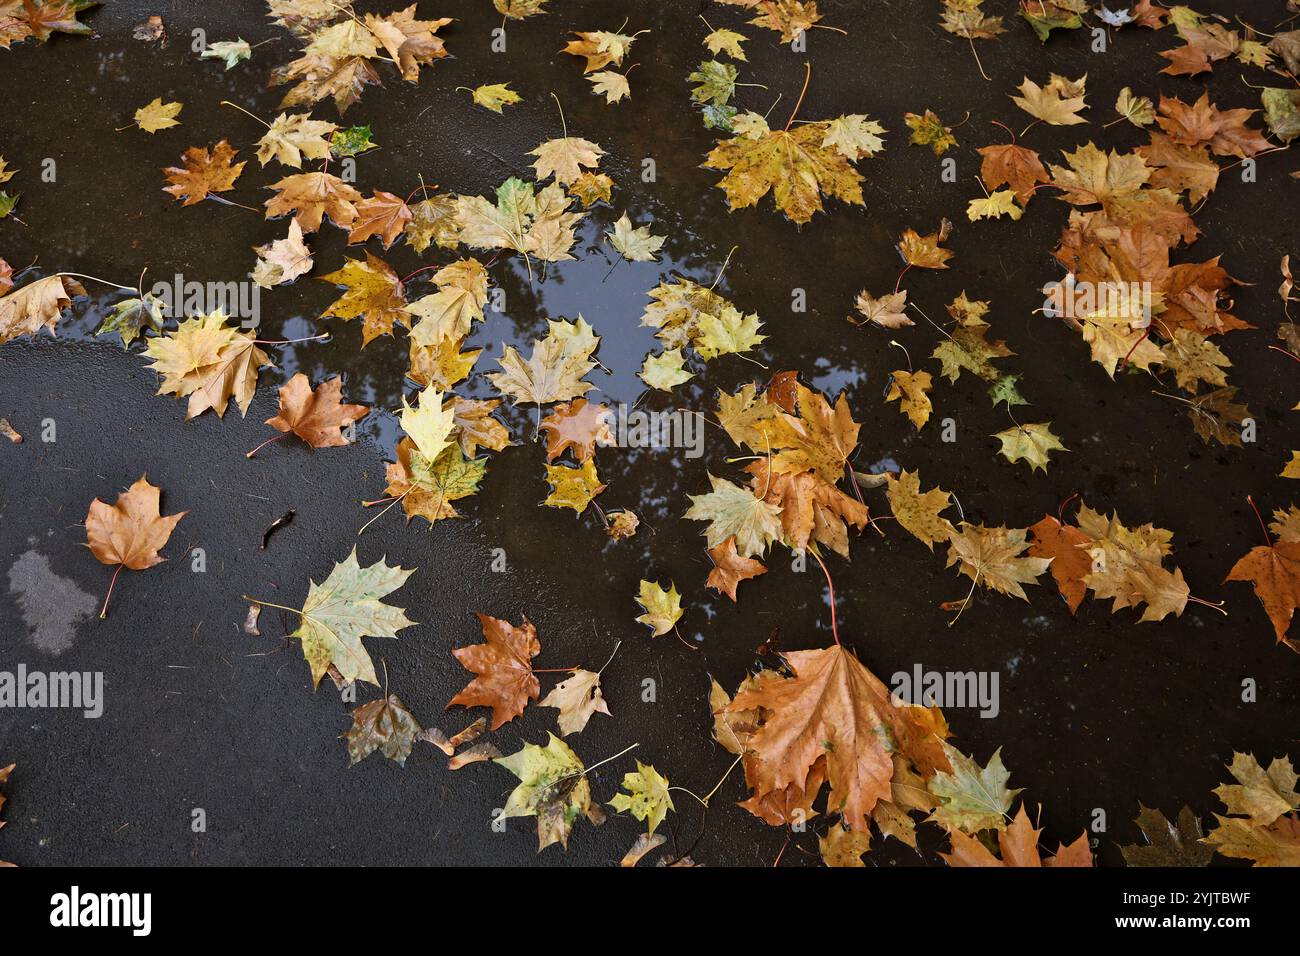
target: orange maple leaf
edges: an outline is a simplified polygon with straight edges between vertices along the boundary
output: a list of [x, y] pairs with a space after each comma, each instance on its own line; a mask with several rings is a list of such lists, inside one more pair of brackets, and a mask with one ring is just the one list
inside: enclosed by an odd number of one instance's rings
[[533, 672], [531, 661], [541, 650], [535, 627], [525, 616], [522, 625], [517, 627], [504, 620], [479, 613], [478, 616], [486, 643], [453, 649], [452, 653], [466, 669], [478, 675], [462, 690], [453, 697], [447, 706], [487, 706], [492, 708], [492, 730], [522, 714], [529, 700], [538, 700], [540, 685]]
[[237, 153], [224, 138], [214, 146], [211, 151], [204, 147], [189, 147], [182, 156], [183, 167], [168, 167], [163, 170], [170, 185], [164, 187], [164, 191], [183, 201], [186, 206], [196, 204], [212, 193], [230, 191], [246, 163], [231, 164]]
[[341, 403], [341, 377], [337, 376], [324, 382], [313, 391], [306, 374], [296, 373], [280, 390], [280, 411], [265, 422], [281, 432], [296, 434], [313, 448], [334, 447], [349, 444], [348, 439], [343, 436], [341, 429], [363, 418], [369, 411], [369, 407]]
[[724, 712], [738, 715], [757, 708], [771, 713], [746, 742], [746, 748], [755, 760], [752, 783], [757, 798], [793, 787], [805, 792], [812, 788], [815, 764], [824, 758], [830, 787], [827, 812], [840, 812], [851, 828], [864, 832], [870, 825], [870, 813], [878, 801], [890, 799], [894, 765], [890, 755], [897, 750], [910, 758], [924, 777], [950, 768], [940, 742], [948, 730], [939, 710], [896, 703], [889, 689], [839, 643], [829, 648], [787, 652], [783, 656], [794, 676], [740, 690]]

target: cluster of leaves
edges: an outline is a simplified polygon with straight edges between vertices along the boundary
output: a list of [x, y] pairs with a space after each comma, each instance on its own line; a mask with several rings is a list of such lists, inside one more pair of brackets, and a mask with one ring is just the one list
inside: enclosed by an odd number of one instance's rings
[[405, 81], [418, 82], [421, 68], [449, 55], [442, 40], [435, 34], [452, 19], [417, 20], [415, 5], [381, 16], [367, 12], [364, 20], [353, 11], [351, 0], [340, 3], [288, 0], [270, 4], [270, 15], [305, 45], [300, 57], [274, 71], [270, 79], [272, 85], [294, 84], [281, 101], [282, 108], [315, 104], [332, 97], [341, 114], [358, 101], [366, 86], [383, 84], [372, 61], [385, 60], [394, 64]]
[[93, 29], [78, 19], [78, 13], [100, 5], [101, 0], [0, 0], [0, 49], [8, 49], [14, 44], [31, 38], [43, 43], [56, 33], [87, 36], [93, 34]]
[[838, 483], [849, 476], [849, 461], [857, 446], [859, 424], [853, 420], [844, 395], [834, 405], [787, 373], [778, 377], [763, 393], [752, 383], [733, 394], [719, 393], [718, 421], [731, 439], [757, 456], [745, 469], [749, 477], [747, 486], [711, 475], [712, 491], [692, 497], [686, 518], [708, 522], [704, 532], [713, 566], [707, 585], [735, 600], [737, 585], [766, 571], [760, 560], [774, 542], [801, 553], [824, 546], [847, 558], [849, 525], [861, 531], [870, 519], [864, 502], [842, 491]]
[[575, 38], [566, 45], [562, 52], [585, 58], [584, 74], [592, 86], [592, 94], [604, 96], [607, 104], [614, 104], [632, 95], [628, 77], [631, 67], [621, 72], [607, 68], [611, 66], [621, 67], [624, 59], [640, 33], [624, 34], [620, 31], [586, 31], [574, 33]]
[[[258, 247], [252, 278], [267, 289], [292, 283], [315, 268], [306, 239], [329, 219], [355, 244], [445, 249], [450, 261], [421, 270], [435, 291], [413, 299], [407, 278], [369, 249], [320, 277], [343, 290], [321, 317], [360, 321], [362, 345], [409, 329], [409, 371], [419, 392], [399, 410], [401, 432], [382, 503], [436, 524], [479, 489], [490, 453], [504, 450], [512, 436], [494, 414], [504, 398], [537, 408], [536, 437], [546, 435], [547, 505], [582, 513], [605, 489], [596, 470], [596, 447], [612, 443], [609, 407], [588, 400], [600, 337], [583, 318], [551, 320], [527, 358], [508, 345], [488, 378], [502, 399], [474, 400], [455, 394], [482, 352], [463, 349], [490, 296], [489, 267], [510, 251], [532, 264], [572, 260], [584, 211], [612, 195], [598, 143], [564, 134], [533, 149], [534, 182], [511, 176], [489, 197], [438, 193], [421, 182], [407, 197], [375, 188], [368, 197], [328, 170], [331, 159], [373, 149], [372, 130], [281, 112], [256, 143], [257, 160], [298, 170], [271, 184], [265, 218], [291, 216], [285, 236]], [[980, 148], [983, 196], [969, 202], [968, 220], [1021, 219], [1038, 190], [1051, 187], [1072, 210], [1054, 255], [1070, 275], [1053, 310], [1079, 333], [1110, 377], [1127, 368], [1172, 374], [1202, 438], [1236, 444], [1236, 425], [1248, 415], [1223, 373], [1231, 364], [1212, 338], [1250, 326], [1231, 314], [1231, 277], [1217, 262], [1172, 262], [1200, 234], [1189, 213], [1215, 190], [1222, 160], [1254, 158], [1272, 145], [1246, 123], [1255, 111], [1161, 96], [1158, 104], [1126, 87], [1116, 105], [1120, 120], [1149, 131], [1150, 142], [1127, 154], [1083, 144], [1054, 166], [1017, 141]], [[1061, 514], [1018, 529], [943, 517], [953, 497], [939, 487], [923, 491], [917, 472], [862, 475], [852, 468], [860, 430], [843, 395], [834, 402], [784, 372], [718, 397], [718, 424], [746, 452], [743, 480], [710, 476], [711, 491], [692, 496], [685, 518], [705, 522], [710, 588], [736, 601], [739, 583], [759, 576], [774, 543], [822, 561], [823, 548], [848, 558], [851, 534], [873, 522], [860, 489], [883, 487], [893, 519], [971, 582], [965, 598], [945, 605], [960, 615], [980, 588], [1027, 601], [1025, 587], [1049, 571], [1072, 614], [1089, 594], [1158, 622], [1196, 600], [1172, 559], [1172, 533], [1149, 524], [1132, 527], [1081, 504], [1072, 524]], [[832, 615], [833, 647], [784, 653], [779, 666], [747, 676], [732, 697], [715, 681], [710, 694], [714, 738], [741, 764], [750, 797], [740, 805], [770, 825], [835, 814], [819, 841], [827, 865], [861, 865], [875, 831], [915, 847], [918, 815], [947, 832], [950, 866], [1091, 866], [1086, 835], [1048, 855], [997, 751], [983, 767], [954, 747], [940, 709], [901, 702], [841, 641]], [[598, 671], [572, 666], [542, 698], [537, 627], [479, 614], [484, 641], [451, 651], [472, 679], [447, 705], [491, 709], [453, 736], [423, 725], [390, 689], [353, 710], [344, 741], [353, 764], [378, 751], [403, 766], [418, 740], [442, 750], [451, 770], [492, 759], [518, 778], [504, 816], [535, 816], [540, 848], [566, 843], [578, 818], [604, 819], [586, 765], [566, 740], [608, 709]], [[796, 124], [803, 93], [783, 130], [734, 105], [738, 68], [711, 58], [689, 77], [706, 125], [729, 134], [707, 156], [734, 211], [773, 193], [775, 206], [800, 225], [823, 209], [823, 195], [862, 206], [862, 176], [853, 164], [882, 150], [884, 127], [860, 113]], [[414, 5], [382, 16], [328, 0], [269, 0], [270, 15], [305, 46], [300, 57], [274, 73], [287, 109], [333, 98], [341, 114], [381, 78], [374, 61], [389, 62], [410, 82], [447, 53], [436, 33], [451, 20], [416, 20]], [[142, 342], [165, 394], [188, 400], [186, 417], [249, 407], [269, 346], [216, 312], [167, 321], [160, 301], [138, 289], [113, 307], [98, 331]], [[1239, 753], [1230, 769], [1237, 783], [1216, 789], [1228, 810], [1208, 837], [1188, 810], [1176, 826], [1144, 807], [1138, 823], [1152, 846], [1123, 848], [1130, 862], [1204, 862], [1213, 851], [1265, 865], [1299, 862], [1296, 778], [1286, 757], [1267, 768]], [[313, 682], [381, 684], [364, 638], [394, 638], [416, 623], [385, 600], [415, 573], [385, 560], [362, 567], [355, 550], [293, 609], [250, 598], [249, 634], [263, 605], [290, 611]], [[647, 386], [666, 391], [689, 380], [687, 350], [700, 361], [752, 351], [765, 340], [758, 317], [688, 277], [659, 283], [642, 317], [663, 344], [640, 371]], [[1167, 75], [1199, 75], [1223, 60], [1296, 71], [1300, 32], [1278, 34], [1267, 44], [1184, 7], [1165, 9], [1143, 0], [1125, 11], [1091, 10], [1107, 26], [1173, 27], [1184, 45], [1164, 53]], [[153, 568], [184, 512], [162, 516], [160, 491], [143, 476], [111, 506], [95, 499], [86, 517], [87, 546], [113, 572]], [[961, 293], [930, 356], [954, 385], [965, 372], [986, 384], [993, 405], [1026, 406], [1015, 376], [994, 363], [1015, 354], [991, 333], [989, 304]], [[1238, 560], [1226, 580], [1252, 582], [1281, 643], [1300, 650], [1287, 633], [1300, 597], [1300, 510], [1276, 511], [1266, 542]], [[344, 446], [368, 407], [344, 403], [340, 376], [315, 386], [300, 372], [281, 387], [272, 441], [292, 433], [314, 448]], [[0, 343], [55, 326], [82, 286], [60, 272], [14, 289], [12, 270], [0, 259]], [[224, 138], [165, 169], [166, 191], [187, 207], [233, 190], [247, 164]], [[656, 831], [674, 805], [668, 778], [639, 760], [608, 804], [647, 827], [622, 862], [630, 867], [664, 841]], [[613, 104], [631, 96], [624, 61], [639, 34], [575, 30], [563, 52], [580, 57], [594, 92]], [[1037, 121], [1059, 127], [1086, 124], [1086, 81], [1053, 74], [1043, 86], [1026, 77], [1012, 100]], [[73, 15], [88, 4], [0, 0], [0, 46], [51, 31], [88, 32]], [[754, 11], [752, 23], [793, 41], [820, 21], [815, 3], [798, 0], [719, 0]], [[485, 737], [524, 713], [531, 702], [557, 711], [558, 734], [506, 757]], [[996, 434], [1005, 458], [1041, 470], [1062, 446], [1047, 422], [1019, 424]], [[912, 369], [910, 356], [886, 394], [920, 431], [931, 417], [932, 374]], [[684, 613], [676, 585], [641, 580], [637, 600], [653, 637], [672, 632]], [[1006, 31], [978, 0], [943, 0], [942, 28], [971, 43]], [[1070, 300], [1070, 283], [1146, 285], [1154, 291], [1148, 314]], [[1039, 37], [1084, 26], [1084, 0], [1033, 0], [1019, 14]], [[907, 228], [897, 245], [907, 269], [949, 269], [947, 220], [930, 235]], [[901, 276], [892, 294], [856, 298], [861, 321], [890, 331], [913, 325]], [[627, 261], [652, 261], [664, 241], [623, 214], [606, 238]], [[1300, 134], [1296, 90], [1264, 87], [1264, 121], [1282, 143]], [[941, 155], [958, 144], [952, 130], [930, 109], [903, 117], [914, 143]], [[182, 105], [156, 99], [136, 112], [137, 127], [151, 133], [178, 127]], [[711, 28], [703, 43], [714, 56], [745, 62], [742, 33]], [[521, 98], [505, 83], [468, 89], [476, 103], [496, 112]], [[500, 14], [516, 21], [544, 12], [545, 0], [493, 0]], [[614, 540], [636, 534], [638, 516], [596, 508]], [[203, 52], [233, 67], [250, 49], [235, 40]], [[1288, 260], [1282, 260], [1284, 305], [1294, 301]], [[1291, 322], [1278, 335], [1293, 351], [1298, 341]], [[0, 217], [17, 200], [0, 192]], [[461, 248], [493, 254], [487, 265]]]
[[1216, 826], [1206, 835], [1199, 818], [1185, 805], [1173, 824], [1159, 810], [1142, 807], [1136, 822], [1147, 842], [1120, 847], [1129, 866], [1174, 866], [1197, 867], [1208, 865], [1216, 852], [1225, 857], [1250, 861], [1255, 867], [1300, 866], [1300, 793], [1296, 792], [1297, 776], [1288, 757], [1277, 757], [1265, 769], [1253, 754], [1235, 753], [1228, 770], [1235, 782], [1216, 787], [1214, 791], [1224, 805], [1227, 813], [1215, 814]]
[[698, 358], [706, 362], [728, 354], [744, 354], [759, 346], [767, 337], [759, 331], [763, 324], [756, 313], [743, 313], [730, 301], [714, 290], [682, 277], [676, 277], [672, 281], [662, 282], [647, 293], [653, 301], [643, 311], [641, 325], [654, 328], [665, 349], [658, 354], [647, 355], [640, 374], [643, 381], [653, 388], [666, 391], [691, 379], [694, 373], [685, 370], [686, 349], [690, 348]]
[[[1039, 831], [1031, 825], [1023, 804], [1013, 819], [1009, 810], [1018, 791], [1007, 789], [1009, 776], [996, 752], [984, 768], [948, 743], [949, 729], [940, 709], [902, 702], [848, 650], [837, 642], [833, 647], [781, 654], [781, 670], [764, 669], [744, 679], [733, 698], [714, 680], [710, 696], [715, 740], [740, 760], [751, 795], [741, 805], [768, 824], [782, 826], [817, 815], [813, 804], [827, 784], [826, 814], [839, 814], [839, 822], [830, 824], [819, 842], [823, 861], [830, 867], [865, 866], [861, 858], [871, 847], [873, 831], [917, 848], [917, 814], [946, 830], [952, 850], [943, 857], [951, 866], [1092, 866], [1092, 858], [1086, 834], [1044, 861], [1038, 847]], [[989, 850], [1000, 846], [1000, 858]]]

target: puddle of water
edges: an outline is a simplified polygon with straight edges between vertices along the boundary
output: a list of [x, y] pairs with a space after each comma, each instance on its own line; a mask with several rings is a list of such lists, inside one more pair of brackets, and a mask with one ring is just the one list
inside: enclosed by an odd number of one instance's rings
[[98, 607], [94, 597], [81, 589], [76, 583], [55, 573], [47, 556], [35, 550], [29, 550], [20, 555], [8, 570], [8, 588], [17, 603], [26, 626], [28, 643], [37, 650], [52, 655], [62, 654], [73, 646], [78, 625], [96, 614]]

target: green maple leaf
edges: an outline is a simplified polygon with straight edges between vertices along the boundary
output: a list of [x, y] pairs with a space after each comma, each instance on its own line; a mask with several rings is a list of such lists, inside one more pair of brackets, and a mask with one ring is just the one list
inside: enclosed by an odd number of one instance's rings
[[738, 72], [735, 66], [714, 60], [701, 62], [696, 70], [688, 75], [688, 81], [696, 85], [691, 92], [692, 101], [719, 107], [727, 105], [734, 95]]
[[739, 555], [747, 558], [763, 554], [771, 542], [780, 538], [782, 534], [779, 508], [760, 499], [749, 489], [710, 475], [713, 490], [709, 494], [689, 496], [692, 504], [684, 516], [689, 519], [709, 521], [705, 533], [709, 548], [717, 547], [734, 535], [736, 549]]
[[372, 139], [372, 128], [368, 125], [360, 125], [336, 131], [330, 141], [330, 148], [336, 157], [354, 157], [378, 146]]
[[415, 570], [387, 566], [383, 558], [371, 566], [360, 567], [354, 549], [348, 558], [336, 565], [323, 583], [311, 582], [307, 598], [301, 610], [285, 608], [301, 615], [299, 627], [289, 636], [300, 639], [315, 687], [333, 665], [345, 681], [362, 680], [378, 685], [372, 660], [362, 644], [361, 637], [396, 637], [398, 631], [415, 623], [407, 618], [403, 609], [385, 604], [380, 599], [400, 587]]
[[648, 833], [653, 834], [656, 828], [664, 819], [668, 811], [675, 809], [669, 791], [669, 781], [652, 766], [637, 761], [637, 771], [626, 773], [621, 784], [625, 793], [617, 793], [608, 804], [619, 812], [630, 812], [635, 819], [648, 823]]
[[1050, 430], [1050, 422], [1014, 426], [993, 435], [1002, 442], [1000, 453], [1012, 463], [1022, 460], [1028, 462], [1033, 470], [1046, 470], [1049, 463], [1049, 453], [1054, 450], [1068, 450]]
[[597, 823], [604, 819], [599, 807], [592, 804], [590, 790], [583, 763], [566, 743], [551, 733], [547, 745], [526, 744], [515, 754], [493, 760], [519, 778], [520, 784], [510, 793], [500, 817], [533, 816], [537, 818], [539, 851], [556, 842], [567, 848], [567, 840], [578, 817], [583, 814]]
[[953, 769], [951, 773], [939, 770], [927, 783], [927, 789], [940, 801], [929, 818], [945, 826], [971, 834], [987, 829], [1002, 830], [1014, 798], [1021, 790], [1008, 790], [1009, 773], [1000, 759], [1000, 748], [994, 753], [984, 768], [946, 742], [941, 743]]
[[133, 340], [149, 331], [161, 333], [165, 322], [163, 302], [152, 294], [147, 293], [141, 298], [134, 297], [116, 303], [111, 311], [103, 320], [95, 334], [100, 335], [116, 331], [120, 336], [124, 347], [129, 346]]

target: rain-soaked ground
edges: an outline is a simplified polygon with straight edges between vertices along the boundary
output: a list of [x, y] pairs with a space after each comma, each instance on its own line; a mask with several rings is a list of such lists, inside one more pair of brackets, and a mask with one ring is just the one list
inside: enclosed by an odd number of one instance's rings
[[[992, 82], [982, 81], [966, 44], [939, 30], [937, 2], [821, 0], [822, 22], [801, 56], [718, 3], [555, 0], [552, 13], [507, 26], [506, 52], [490, 49], [499, 18], [487, 0], [420, 1], [419, 15], [456, 17], [442, 32], [451, 53], [408, 85], [389, 72], [344, 118], [371, 125], [382, 148], [357, 159], [357, 187], [407, 194], [423, 180], [459, 194], [488, 194], [509, 175], [531, 178], [529, 149], [562, 133], [555, 93], [571, 133], [600, 143], [615, 198], [586, 219], [574, 261], [546, 267], [532, 282], [519, 259], [503, 255], [491, 269], [506, 306], [476, 326], [468, 345], [487, 349], [464, 392], [482, 398], [503, 343], [528, 344], [551, 318], [584, 316], [602, 337], [592, 399], [712, 411], [715, 393], [770, 374], [734, 356], [714, 361], [673, 393], [643, 396], [636, 372], [656, 341], [638, 322], [649, 288], [673, 273], [711, 284], [735, 247], [717, 288], [767, 324], [758, 360], [848, 400], [862, 427], [857, 469], [891, 461], [955, 492], [967, 519], [1025, 527], [1078, 493], [1091, 507], [1172, 530], [1176, 560], [1198, 598], [1226, 602], [1227, 617], [1199, 604], [1156, 625], [1090, 600], [1072, 618], [1047, 578], [1026, 603], [980, 592], [954, 627], [940, 603], [964, 597], [970, 583], [888, 522], [853, 541], [851, 562], [831, 559], [840, 632], [878, 676], [923, 667], [999, 674], [1000, 712], [948, 709], [956, 744], [982, 761], [998, 748], [1053, 845], [1091, 825], [1100, 862], [1118, 864], [1140, 802], [1171, 813], [1185, 802], [1207, 819], [1232, 752], [1295, 753], [1300, 657], [1278, 646], [1250, 586], [1220, 584], [1235, 559], [1262, 541], [1246, 495], [1270, 510], [1292, 500], [1277, 472], [1295, 445], [1295, 366], [1269, 346], [1279, 317], [1277, 261], [1296, 244], [1294, 153], [1261, 157], [1256, 183], [1229, 171], [1195, 218], [1204, 234], [1183, 261], [1219, 256], [1240, 281], [1234, 313], [1260, 328], [1230, 336], [1231, 377], [1258, 421], [1258, 441], [1236, 450], [1201, 444], [1181, 409], [1142, 374], [1108, 379], [1065, 325], [1036, 313], [1068, 207], [1040, 194], [1020, 223], [966, 223], [981, 146], [1006, 139], [994, 119], [1022, 129], [1027, 120], [1007, 97], [1023, 76], [1088, 73], [1089, 126], [1032, 129], [1022, 141], [1050, 158], [1089, 139], [1129, 149], [1145, 137], [1126, 123], [1103, 130], [1120, 87], [1195, 99], [1205, 82], [1156, 75], [1173, 34], [1124, 29], [1098, 54], [1084, 30], [1041, 45], [1021, 23], [979, 50]], [[0, 664], [105, 673], [105, 707], [98, 720], [68, 711], [0, 711], [0, 764], [15, 761], [0, 857], [22, 863], [611, 863], [632, 843], [638, 824], [621, 816], [537, 857], [530, 820], [489, 828], [514, 779], [486, 763], [452, 773], [426, 744], [401, 768], [376, 756], [350, 769], [341, 741], [347, 711], [328, 682], [314, 694], [289, 622], [263, 613], [260, 639], [241, 632], [246, 592], [292, 605], [353, 548], [394, 448], [406, 343], [383, 337], [361, 351], [359, 323], [316, 319], [338, 292], [317, 278], [360, 252], [330, 225], [312, 237], [314, 274], [261, 296], [262, 338], [334, 337], [280, 350], [248, 415], [189, 421], [138, 354], [92, 334], [113, 294], [93, 282], [58, 333], [0, 348], [0, 411], [28, 440], [0, 447]], [[492, 458], [480, 494], [463, 502], [465, 520], [405, 526], [395, 509], [360, 538], [360, 556], [420, 569], [394, 598], [420, 624], [394, 641], [368, 641], [396, 692], [424, 723], [455, 731], [468, 719], [441, 709], [468, 678], [448, 649], [479, 640], [474, 611], [536, 622], [543, 648], [537, 667], [598, 666], [623, 642], [602, 680], [611, 711], [570, 741], [588, 765], [638, 742], [637, 756], [698, 793], [710, 791], [732, 760], [709, 736], [708, 675], [734, 688], [774, 628], [784, 649], [830, 642], [829, 592], [815, 564], [800, 573], [782, 550], [734, 604], [703, 587], [709, 567], [699, 524], [680, 517], [712, 473], [738, 477], [729, 440], [710, 427], [699, 458], [656, 449], [599, 451], [605, 509], [631, 507], [644, 521], [634, 540], [611, 543], [596, 514], [550, 509], [529, 411], [505, 413], [518, 445]], [[20, 220], [0, 220], [0, 255], [30, 277], [66, 269], [133, 285], [139, 275], [204, 282], [244, 279], [257, 246], [284, 235], [284, 223], [211, 200], [185, 209], [160, 189], [184, 148], [227, 139], [250, 161], [262, 127], [222, 99], [270, 119], [281, 95], [264, 81], [297, 47], [257, 4], [117, 1], [83, 15], [97, 34], [0, 51], [0, 152], [19, 170]], [[689, 103], [686, 75], [704, 55], [701, 15], [750, 35], [739, 105], [785, 118], [812, 63], [804, 119], [864, 111], [888, 126], [887, 151], [864, 162], [866, 208], [837, 205], [800, 230], [763, 203], [732, 215], [702, 160], [713, 141]], [[901, 265], [892, 244], [905, 227], [931, 232], [945, 216], [955, 220], [953, 269], [907, 276], [909, 295], [933, 317], [960, 291], [993, 302], [993, 333], [1011, 346], [1032, 421], [1049, 421], [1068, 447], [1044, 475], [996, 457], [991, 434], [1011, 424], [973, 381], [935, 387], [936, 418], [955, 419], [957, 443], [944, 444], [934, 422], [919, 434], [882, 394], [903, 353], [844, 320], [856, 291], [892, 289]], [[188, 510], [159, 567], [120, 579], [106, 622], [93, 613], [111, 574], [83, 546], [87, 503], [114, 496], [143, 472], [164, 489], [164, 511]], [[242, 454], [268, 436], [277, 385], [298, 370], [317, 380], [342, 372], [348, 399], [375, 406], [355, 446], [318, 452], [284, 441], [249, 461]], [[772, 864], [787, 838], [733, 805], [744, 795], [738, 772], [724, 784], [706, 821], [683, 794], [668, 825], [676, 847], [706, 864]], [[631, 100], [614, 107], [591, 95], [577, 59], [557, 54], [570, 30], [617, 29], [625, 20], [636, 41]], [[929, 150], [907, 146], [902, 114], [929, 108], [956, 124], [958, 181], [945, 183]], [[688, 610], [675, 637], [648, 638], [633, 599], [640, 578], [676, 581]], [[668, 239], [659, 263], [620, 262], [600, 236], [623, 211]], [[252, 61], [228, 70], [191, 52], [191, 30], [256, 44]], [[504, 753], [544, 739], [556, 712], [534, 707], [492, 737]], [[133, 111], [155, 97], [185, 103], [181, 126], [150, 136], [130, 126]], [[473, 106], [460, 88], [508, 81], [525, 99], [501, 117]], [[259, 208], [280, 170], [251, 162], [228, 199]], [[1207, 85], [1220, 106], [1256, 106], [1235, 65], [1221, 65]], [[1281, 1], [1197, 5], [1237, 13], [1267, 30], [1284, 17]], [[382, 255], [402, 276], [449, 256], [398, 245]], [[891, 839], [867, 857], [880, 866], [937, 862]], [[893, 335], [926, 367], [938, 333], [923, 324]], [[131, 27], [153, 13], [163, 16], [170, 37], [161, 45], [132, 40]], [[630, 756], [595, 771], [595, 794], [607, 800], [630, 763]], [[815, 833], [796, 834], [782, 866], [815, 861]], [[297, 518], [259, 550], [263, 528], [290, 508]], [[55, 183], [38, 179], [46, 157], [57, 163]], [[206, 811], [207, 833], [191, 832], [194, 809]], [[431, 290], [425, 273], [410, 282], [412, 298]], [[204, 548], [204, 574], [183, 555]], [[58, 440], [39, 440], [47, 418]], [[500, 548], [508, 570], [489, 570]], [[338, 120], [331, 102], [313, 115]]]

